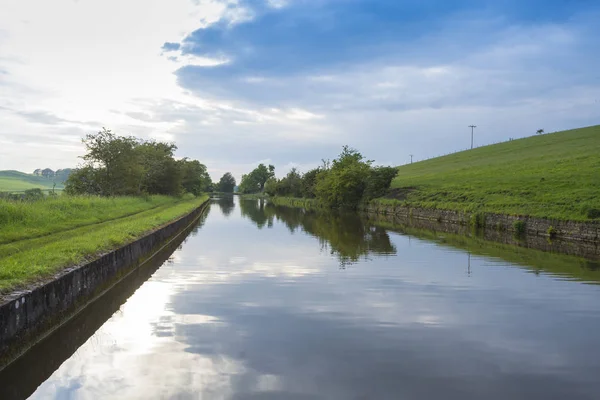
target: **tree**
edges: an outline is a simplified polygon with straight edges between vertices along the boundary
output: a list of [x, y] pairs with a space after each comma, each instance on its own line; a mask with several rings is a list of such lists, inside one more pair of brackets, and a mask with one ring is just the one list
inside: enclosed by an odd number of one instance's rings
[[275, 167], [272, 164], [267, 167], [261, 163], [251, 172], [242, 176], [242, 180], [240, 184], [239, 191], [242, 193], [255, 193], [264, 191], [264, 188], [267, 181], [274, 176]]
[[230, 172], [226, 172], [220, 179], [217, 185], [218, 189], [218, 191], [225, 193], [233, 193], [234, 189], [236, 185], [236, 181], [232, 174]]
[[118, 136], [104, 128], [99, 133], [87, 135], [83, 140], [88, 152], [83, 156], [84, 165], [72, 173], [67, 180], [65, 189], [68, 194], [91, 194], [105, 196], [151, 194], [178, 195], [185, 191], [197, 195], [203, 191], [210, 190], [211, 181], [205, 166], [196, 160], [176, 160], [174, 154], [177, 148], [175, 144], [152, 140], [145, 141], [132, 137]]
[[188, 160], [186, 157], [179, 161], [179, 162], [182, 173], [182, 186], [185, 192], [193, 194], [197, 196], [204, 192], [209, 192], [212, 188], [210, 187], [212, 184], [205, 165], [196, 160]]
[[344, 146], [342, 152], [337, 159], [332, 162], [331, 168], [322, 170], [317, 176], [317, 180], [315, 188], [315, 193], [320, 202], [330, 207], [337, 208], [337, 207], [352, 208], [357, 207], [363, 196], [364, 191], [367, 185], [367, 180], [370, 174], [372, 161], [363, 161], [363, 156], [357, 150]]
[[544, 129], [539, 129], [535, 132], [539, 135], [544, 133]]

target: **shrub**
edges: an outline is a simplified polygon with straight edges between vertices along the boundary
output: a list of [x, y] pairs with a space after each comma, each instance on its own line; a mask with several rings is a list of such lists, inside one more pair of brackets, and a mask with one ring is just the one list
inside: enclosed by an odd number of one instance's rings
[[551, 238], [552, 238], [556, 237], [557, 233], [556, 229], [552, 226], [550, 226], [547, 231], [548, 236]]
[[526, 225], [524, 221], [518, 220], [514, 222], [513, 227], [516, 233], [520, 235], [525, 233], [526, 231]]
[[592, 208], [591, 208], [587, 210], [587, 218], [591, 219], [595, 219], [600, 218], [600, 209]]

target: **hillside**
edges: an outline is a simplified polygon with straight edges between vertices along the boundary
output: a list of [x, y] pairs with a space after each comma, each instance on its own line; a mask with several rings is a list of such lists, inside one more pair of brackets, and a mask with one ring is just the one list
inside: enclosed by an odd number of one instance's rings
[[[0, 171], [0, 191], [11, 192], [23, 191], [29, 189], [35, 188], [48, 189], [52, 189], [55, 180], [29, 174], [17, 171], [10, 170], [6, 171]], [[56, 180], [56, 189], [63, 189], [63, 184], [60, 180]]]
[[502, 213], [516, 215], [526, 215], [574, 220], [587, 220], [600, 217], [600, 125], [536, 136], [478, 148], [399, 167], [397, 176], [392, 183], [392, 193], [382, 202], [397, 202], [418, 207]]

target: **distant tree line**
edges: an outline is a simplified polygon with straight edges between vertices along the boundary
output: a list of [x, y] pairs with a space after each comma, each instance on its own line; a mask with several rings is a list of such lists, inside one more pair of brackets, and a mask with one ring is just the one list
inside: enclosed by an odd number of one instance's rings
[[270, 196], [279, 196], [317, 199], [322, 205], [333, 208], [356, 208], [360, 203], [385, 195], [397, 173], [397, 169], [392, 167], [376, 167], [372, 165], [373, 161], [367, 160], [357, 150], [344, 146], [340, 156], [331, 162], [325, 160], [322, 166], [301, 174], [293, 167], [284, 178], [279, 179], [275, 178], [275, 169], [271, 164], [268, 168], [262, 164], [248, 174], [243, 176], [239, 189], [240, 193], [258, 193], [263, 192]]
[[49, 179], [54, 179], [57, 181], [63, 182], [67, 180], [73, 170], [69, 168], [64, 169], [60, 169], [55, 171], [49, 168], [42, 169], [38, 169], [34, 170], [33, 175], [43, 177]]
[[87, 151], [83, 158], [85, 164], [71, 173], [65, 184], [65, 193], [70, 194], [85, 194], [107, 196], [153, 194], [178, 195], [188, 192], [195, 195], [212, 190], [212, 183], [206, 167], [198, 161], [185, 158], [177, 160], [174, 156], [174, 152], [177, 148], [175, 144], [151, 140], [143, 140], [130, 136], [118, 136], [106, 128], [97, 133], [87, 135], [83, 140]]

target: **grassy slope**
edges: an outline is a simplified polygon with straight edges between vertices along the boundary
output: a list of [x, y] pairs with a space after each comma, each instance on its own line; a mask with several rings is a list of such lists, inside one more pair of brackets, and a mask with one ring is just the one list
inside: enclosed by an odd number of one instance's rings
[[[12, 192], [15, 191], [22, 191], [33, 188], [48, 189], [52, 189], [54, 180], [36, 176], [16, 171], [7, 170], [9, 171], [0, 171], [0, 191]], [[56, 182], [56, 189], [62, 189], [63, 186], [62, 182]]]
[[32, 202], [19, 202], [0, 200], [0, 245], [17, 240], [28, 239], [88, 225], [124, 217], [166, 204], [172, 204], [175, 199], [165, 196], [152, 196], [145, 199], [133, 197], [105, 198], [95, 197], [60, 197], [54, 198], [48, 198], [42, 201]]
[[65, 267], [80, 263], [87, 259], [92, 259], [98, 254], [125, 244], [164, 224], [190, 212], [204, 202], [209, 197], [204, 196], [197, 198], [173, 199], [158, 206], [138, 213], [102, 223], [90, 224], [74, 229], [66, 230], [40, 237], [16, 241], [0, 245], [0, 293], [6, 293], [52, 275]]
[[[418, 207], [490, 212], [574, 220], [587, 220], [587, 211], [591, 208], [600, 209], [600, 126], [584, 128], [531, 137], [479, 148], [399, 167], [398, 175], [392, 183], [392, 188], [414, 188], [401, 203]], [[382, 202], [397, 202], [383, 199]]]

